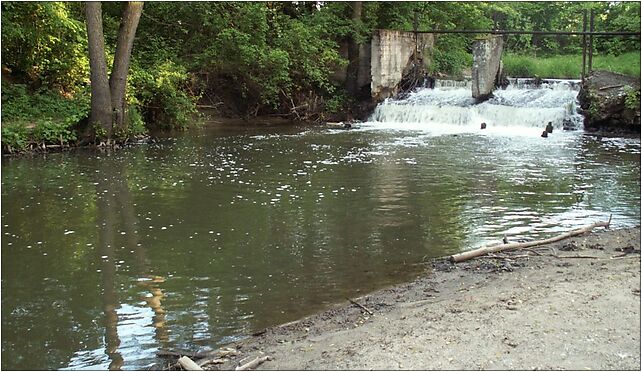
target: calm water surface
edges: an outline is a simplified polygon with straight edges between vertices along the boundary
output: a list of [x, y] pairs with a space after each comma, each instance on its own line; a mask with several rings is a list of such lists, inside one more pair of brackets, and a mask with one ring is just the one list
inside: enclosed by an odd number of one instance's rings
[[214, 348], [262, 328], [293, 320], [371, 290], [410, 279], [421, 273], [421, 261], [475, 247], [508, 234], [514, 238], [546, 236], [612, 216], [615, 228], [640, 224], [640, 139], [599, 139], [582, 134], [557, 132], [546, 140], [521, 133], [433, 133], [419, 130], [383, 129], [364, 125], [361, 129], [345, 131], [310, 128], [236, 128], [206, 127], [152, 144], [106, 153], [82, 151], [2, 161], [2, 369], [142, 369], [153, 365], [158, 348]]

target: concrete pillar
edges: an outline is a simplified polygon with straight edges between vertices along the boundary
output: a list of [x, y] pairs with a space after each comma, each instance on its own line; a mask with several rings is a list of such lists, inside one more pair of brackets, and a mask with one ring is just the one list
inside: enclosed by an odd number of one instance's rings
[[373, 36], [371, 44], [371, 94], [374, 101], [378, 102], [397, 93], [398, 85], [414, 60], [413, 56], [416, 48], [419, 50], [419, 57], [424, 64], [429, 63], [425, 59], [425, 51], [433, 48], [434, 42], [434, 37], [430, 34], [419, 34], [416, 41], [414, 33], [410, 32], [387, 30], [376, 30]]
[[495, 87], [496, 79], [500, 69], [501, 57], [503, 49], [503, 39], [501, 35], [494, 35], [482, 40], [476, 40], [473, 44], [472, 95], [477, 101], [484, 101], [492, 96], [492, 92]]

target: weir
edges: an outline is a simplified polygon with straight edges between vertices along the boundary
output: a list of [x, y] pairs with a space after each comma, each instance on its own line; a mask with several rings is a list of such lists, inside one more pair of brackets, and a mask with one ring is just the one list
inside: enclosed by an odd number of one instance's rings
[[554, 128], [571, 130], [580, 129], [584, 118], [577, 112], [578, 102], [579, 80], [559, 80], [533, 81], [529, 79], [511, 79], [511, 84], [505, 89], [495, 91], [493, 97], [480, 104], [475, 104], [476, 100], [470, 94], [471, 81], [461, 81], [437, 80], [434, 89], [423, 88], [411, 93], [400, 99], [388, 99], [378, 105], [369, 119], [370, 122], [384, 124], [401, 124], [407, 127], [430, 129], [440, 127], [448, 127], [452, 130], [475, 131], [480, 130], [480, 124], [485, 121], [490, 131], [520, 127], [543, 129], [548, 122], [552, 122]]

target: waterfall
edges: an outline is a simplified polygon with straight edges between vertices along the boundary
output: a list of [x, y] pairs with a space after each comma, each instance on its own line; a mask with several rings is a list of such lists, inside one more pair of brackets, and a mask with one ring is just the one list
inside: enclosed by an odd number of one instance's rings
[[579, 85], [578, 80], [555, 80], [511, 79], [507, 89], [499, 89], [494, 92], [492, 98], [477, 105], [471, 95], [470, 81], [458, 81], [436, 80], [435, 89], [421, 88], [398, 99], [388, 99], [378, 105], [369, 119], [373, 125], [382, 124], [386, 127], [402, 128], [407, 127], [428, 129], [439, 126], [448, 126], [466, 130], [480, 127], [481, 122], [487, 123], [488, 128], [544, 128], [550, 121], [556, 129], [580, 129], [584, 117], [577, 113]]

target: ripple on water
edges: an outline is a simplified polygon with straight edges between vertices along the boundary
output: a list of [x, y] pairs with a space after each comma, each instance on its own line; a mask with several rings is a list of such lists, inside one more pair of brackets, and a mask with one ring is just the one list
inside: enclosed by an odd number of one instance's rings
[[[2, 164], [2, 259], [3, 323], [20, 332], [3, 334], [3, 349], [14, 355], [23, 354], [20, 364], [10, 365], [3, 359], [5, 369], [105, 369], [123, 359], [125, 369], [143, 369], [150, 364], [157, 348], [196, 350], [236, 340], [263, 327], [294, 320], [351, 295], [412, 278], [410, 263], [475, 247], [508, 235], [510, 240], [544, 237], [608, 217], [612, 212], [614, 227], [640, 224], [640, 139], [599, 139], [579, 134], [556, 132], [546, 141], [528, 134], [456, 132], [374, 128], [365, 122], [363, 128], [331, 134], [317, 129], [295, 134], [275, 129], [236, 133], [199, 132], [156, 144], [125, 149], [117, 155], [64, 154], [54, 162], [23, 159]], [[57, 365], [28, 357], [35, 353], [46, 354], [45, 343], [62, 352], [50, 357]], [[62, 168], [72, 177], [58, 177]], [[11, 280], [27, 273], [28, 280]]]

